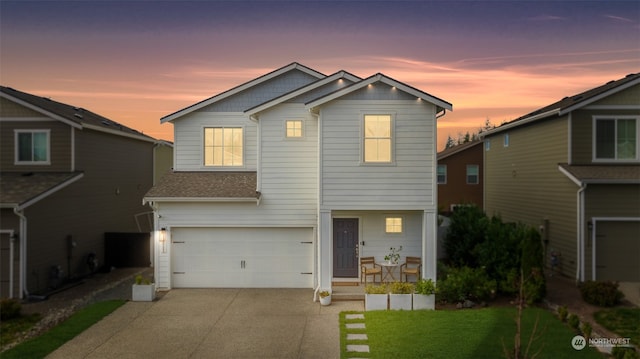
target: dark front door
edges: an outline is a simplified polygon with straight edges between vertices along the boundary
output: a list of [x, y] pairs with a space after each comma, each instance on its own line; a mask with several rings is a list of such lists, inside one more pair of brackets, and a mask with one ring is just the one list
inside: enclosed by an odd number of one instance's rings
[[349, 277], [358, 278], [358, 218], [333, 218], [333, 273], [334, 277]]

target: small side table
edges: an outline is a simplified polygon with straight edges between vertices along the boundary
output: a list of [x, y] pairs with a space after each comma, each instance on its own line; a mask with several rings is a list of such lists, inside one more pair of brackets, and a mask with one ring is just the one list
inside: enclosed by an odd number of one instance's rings
[[394, 276], [395, 269], [400, 264], [396, 263], [382, 262], [376, 264], [380, 265], [383, 269], [382, 283], [386, 281], [390, 283], [389, 276], [394, 282], [398, 280]]

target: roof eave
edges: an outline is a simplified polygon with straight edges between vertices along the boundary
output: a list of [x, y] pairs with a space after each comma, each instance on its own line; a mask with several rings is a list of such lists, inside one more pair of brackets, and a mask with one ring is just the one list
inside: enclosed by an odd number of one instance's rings
[[67, 118], [46, 110], [38, 106], [31, 103], [15, 97], [3, 92], [0, 92], [0, 97], [3, 97], [20, 105], [28, 108], [32, 110], [40, 113], [45, 116], [49, 117], [62, 122], [68, 125], [78, 129], [82, 128], [82, 125], [76, 121], [70, 120]]
[[19, 209], [17, 210], [22, 210], [36, 203], [54, 193], [70, 185], [84, 177], [84, 173], [78, 173], [78, 174], [37, 195], [36, 196], [25, 201], [13, 207]]
[[624, 90], [635, 85], [640, 84], [640, 78], [638, 78], [610, 89], [597, 95], [590, 97], [575, 104], [564, 108], [559, 111], [558, 115], [563, 115], [586, 106], [590, 104], [598, 101], [611, 95]]
[[143, 203], [154, 202], [257, 202], [261, 199], [258, 197], [144, 197]]
[[533, 122], [545, 118], [550, 117], [554, 115], [559, 115], [561, 110], [560, 108], [556, 108], [530, 117], [508, 123], [503, 125], [479, 134], [480, 138], [482, 138], [496, 134], [513, 128]]

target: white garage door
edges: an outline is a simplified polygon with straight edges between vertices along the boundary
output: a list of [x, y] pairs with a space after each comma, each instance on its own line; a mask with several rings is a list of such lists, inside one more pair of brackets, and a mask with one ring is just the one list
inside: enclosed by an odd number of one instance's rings
[[172, 228], [172, 286], [176, 288], [201, 288], [222, 287], [234, 288], [238, 287], [251, 288], [269, 287], [274, 288], [311, 288], [313, 284], [313, 230], [309, 228]]

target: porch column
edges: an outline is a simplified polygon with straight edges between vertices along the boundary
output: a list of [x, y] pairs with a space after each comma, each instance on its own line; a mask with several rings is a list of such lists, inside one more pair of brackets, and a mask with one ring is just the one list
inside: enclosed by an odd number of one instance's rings
[[329, 289], [331, 288], [332, 278], [332, 235], [331, 210], [320, 210], [319, 216], [318, 237], [318, 281], [320, 288]]
[[422, 259], [423, 257], [422, 274], [422, 278], [431, 278], [434, 282], [436, 281], [437, 255], [437, 218], [435, 212], [425, 211], [423, 212], [422, 235]]

